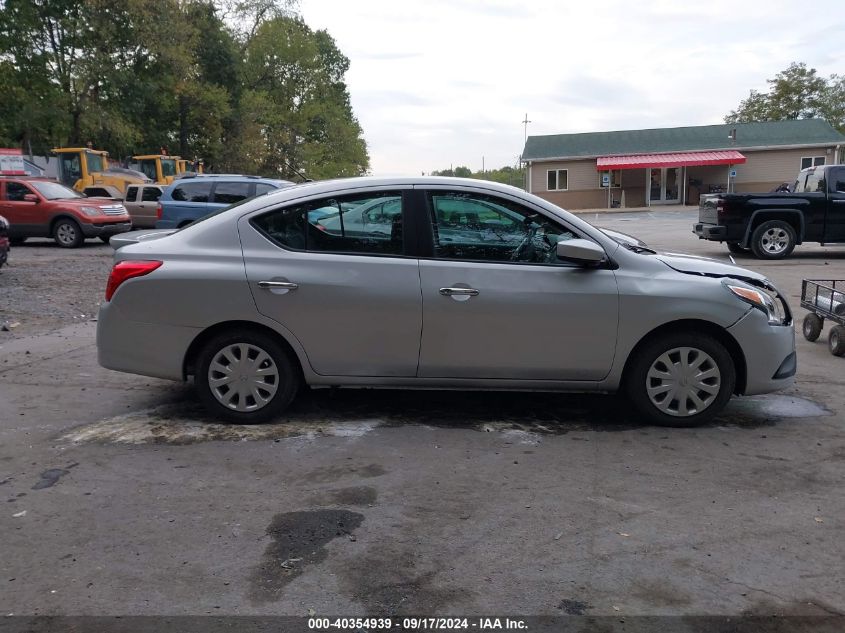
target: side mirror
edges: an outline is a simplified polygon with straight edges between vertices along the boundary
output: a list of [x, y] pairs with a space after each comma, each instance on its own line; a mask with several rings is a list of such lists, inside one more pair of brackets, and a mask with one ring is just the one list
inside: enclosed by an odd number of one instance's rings
[[29, 194], [25, 194], [23, 197], [23, 201], [37, 203], [39, 202], [39, 199], [37, 195], [30, 193]]
[[569, 240], [562, 240], [557, 243], [556, 252], [559, 259], [583, 265], [591, 265], [600, 263], [604, 261], [606, 257], [604, 250], [597, 244], [591, 241], [583, 239], [573, 239]]

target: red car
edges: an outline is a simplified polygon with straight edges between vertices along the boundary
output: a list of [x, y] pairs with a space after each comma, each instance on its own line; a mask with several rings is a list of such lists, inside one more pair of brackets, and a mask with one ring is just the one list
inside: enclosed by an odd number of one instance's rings
[[7, 262], [10, 245], [8, 235], [9, 223], [3, 216], [0, 216], [0, 267]]
[[131, 230], [131, 219], [121, 202], [106, 198], [88, 198], [57, 182], [46, 178], [17, 177], [0, 177], [0, 213], [10, 222], [9, 237], [13, 244], [21, 243], [30, 237], [52, 237], [60, 247], [73, 248], [80, 246], [86, 238], [98, 237], [106, 243], [112, 235]]

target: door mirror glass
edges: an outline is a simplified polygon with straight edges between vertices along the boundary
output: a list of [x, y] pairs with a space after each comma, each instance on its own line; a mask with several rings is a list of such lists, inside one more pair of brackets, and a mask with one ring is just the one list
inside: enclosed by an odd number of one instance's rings
[[556, 247], [557, 257], [562, 260], [585, 265], [599, 263], [605, 260], [605, 252], [600, 246], [591, 241], [583, 239], [560, 240]]
[[27, 202], [29, 202], [38, 203], [39, 201], [38, 197], [34, 194], [30, 193], [23, 195], [23, 200]]

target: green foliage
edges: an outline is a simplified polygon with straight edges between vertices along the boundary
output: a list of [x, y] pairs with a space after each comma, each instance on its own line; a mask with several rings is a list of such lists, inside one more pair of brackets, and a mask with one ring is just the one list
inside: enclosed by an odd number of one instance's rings
[[762, 93], [751, 89], [748, 99], [741, 100], [740, 106], [725, 117], [725, 122], [730, 123], [810, 118], [823, 118], [840, 131], [845, 131], [845, 77], [832, 75], [827, 79], [820, 77], [815, 69], [808, 68], [806, 64], [793, 62], [788, 68], [767, 81], [770, 87], [768, 92]]
[[525, 169], [521, 167], [517, 168], [507, 166], [497, 169], [473, 172], [468, 168], [464, 166], [460, 166], [453, 169], [436, 170], [431, 172], [431, 176], [450, 176], [470, 178], [482, 180], [487, 180], [513, 186], [524, 189], [525, 185]]
[[37, 154], [47, 153], [51, 147], [91, 143], [119, 158], [141, 153], [157, 153], [162, 146], [187, 158], [203, 157], [211, 169], [290, 177], [302, 169], [312, 178], [365, 174], [370, 163], [360, 127], [353, 114], [344, 78], [349, 62], [325, 31], [313, 31], [291, 12], [292, 0], [159, 0], [6, 0], [0, 3], [0, 82], [5, 92], [0, 104], [0, 145], [17, 146]]

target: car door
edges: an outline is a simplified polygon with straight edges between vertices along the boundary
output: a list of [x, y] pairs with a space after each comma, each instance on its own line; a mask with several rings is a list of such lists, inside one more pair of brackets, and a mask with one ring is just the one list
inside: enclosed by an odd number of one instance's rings
[[[423, 301], [423, 328], [418, 376], [450, 378], [599, 381], [609, 373], [614, 356], [619, 314], [618, 288], [613, 271], [607, 266], [589, 269], [561, 262], [555, 257], [557, 241], [584, 237], [561, 222], [515, 200], [461, 188], [447, 189], [431, 188], [426, 192], [427, 208], [433, 230], [434, 247], [431, 257], [420, 259], [420, 276]], [[515, 213], [522, 223], [508, 224], [503, 217], [511, 218]], [[497, 209], [505, 208], [511, 212], [505, 217]]]
[[[2, 202], [0, 206], [0, 215], [4, 215], [11, 225], [11, 234], [16, 237], [39, 236], [49, 236], [49, 219], [41, 197], [34, 190], [24, 183], [15, 181], [7, 180], [3, 191]], [[38, 201], [25, 200], [26, 195], [35, 195]]]
[[[303, 202], [292, 202], [240, 220], [239, 227], [248, 281], [259, 312], [283, 325], [303, 346], [311, 366], [316, 373], [329, 376], [414, 377], [417, 369], [422, 319], [418, 260], [406, 246], [405, 220], [409, 212], [404, 199], [409, 190], [391, 189], [322, 197]], [[342, 226], [336, 232], [317, 225], [315, 210], [331, 207], [338, 210], [370, 203], [380, 199], [402, 201], [402, 212], [396, 215], [387, 234], [379, 233], [350, 235]]]
[[157, 220], [157, 214], [158, 202], [163, 192], [159, 186], [147, 186], [143, 186], [140, 195], [140, 199], [136, 204], [136, 209], [137, 225], [141, 227], [154, 227]]
[[825, 236], [823, 241], [827, 243], [845, 242], [845, 167], [836, 167], [828, 169], [827, 188], [828, 194], [825, 225]]

